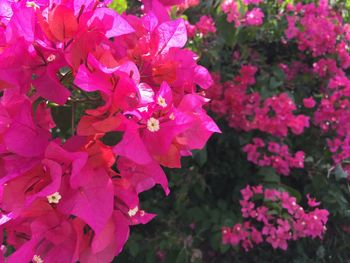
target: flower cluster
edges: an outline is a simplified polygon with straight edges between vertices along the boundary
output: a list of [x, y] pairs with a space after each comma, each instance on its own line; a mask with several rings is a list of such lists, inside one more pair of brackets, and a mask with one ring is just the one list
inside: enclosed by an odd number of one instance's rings
[[211, 17], [209, 16], [203, 15], [197, 23], [193, 25], [186, 21], [186, 25], [188, 36], [188, 37], [193, 38], [198, 32], [202, 36], [204, 37], [211, 33], [215, 33], [216, 32], [216, 28], [215, 23]]
[[[281, 140], [287, 136], [290, 130], [292, 134], [298, 135], [302, 134], [305, 128], [309, 127], [309, 119], [306, 115], [293, 113], [297, 110], [296, 105], [286, 93], [282, 93], [263, 100], [258, 92], [249, 93], [248, 88], [256, 82], [254, 77], [257, 71], [257, 67], [250, 65], [244, 65], [240, 70], [240, 75], [236, 76], [233, 80], [220, 85], [220, 77], [213, 73], [214, 84], [211, 90], [207, 92], [208, 97], [213, 99], [210, 105], [211, 110], [220, 116], [224, 116], [228, 121], [229, 126], [235, 129], [247, 132], [257, 130], [276, 137]], [[291, 167], [303, 168], [304, 164], [304, 153], [301, 151], [297, 152], [294, 157], [289, 152], [287, 145], [283, 145], [273, 142], [268, 142], [268, 154], [260, 152], [265, 146], [265, 142], [257, 138], [253, 140], [253, 144], [249, 144], [244, 147], [244, 151], [248, 153], [248, 160], [260, 166], [272, 166], [279, 174], [288, 175]]]
[[328, 83], [321, 89], [322, 98], [318, 106], [314, 115], [314, 123], [319, 126], [324, 133], [332, 135], [332, 138], [328, 139], [328, 145], [333, 157], [334, 163], [340, 163], [350, 157], [349, 144], [350, 139], [348, 135], [349, 128], [348, 121], [350, 116], [349, 105], [349, 86], [350, 81], [346, 75], [345, 71], [350, 65], [350, 56], [348, 50], [348, 46], [350, 39], [350, 35], [349, 26], [343, 22], [340, 16], [329, 6], [328, 1], [320, 1], [319, 5], [311, 4], [299, 4], [287, 7], [290, 13], [286, 17], [288, 21], [288, 27], [285, 32], [287, 38], [296, 42], [300, 51], [309, 51], [315, 61], [312, 66], [312, 70], [324, 83]]
[[296, 4], [295, 6], [289, 5], [287, 10], [292, 14], [286, 16], [288, 23], [288, 27], [286, 30], [286, 36], [289, 40], [295, 38], [297, 42], [299, 50], [302, 51], [309, 50], [315, 58], [316, 57], [331, 52], [336, 52], [336, 46], [337, 38], [344, 30], [340, 18], [335, 12], [332, 12], [327, 0], [320, 1], [318, 7], [313, 3], [304, 5], [301, 3]]
[[[302, 114], [296, 115], [293, 113], [297, 109], [295, 104], [286, 93], [282, 93], [263, 100], [258, 92], [249, 93], [247, 89], [253, 84], [255, 84], [255, 80], [254, 76], [257, 70], [256, 66], [246, 65], [241, 68], [239, 76], [235, 77], [233, 81], [225, 82], [223, 88], [217, 81], [210, 92], [208, 92], [208, 96], [213, 99], [211, 106], [212, 110], [220, 115], [224, 113], [231, 127], [240, 130], [249, 131], [258, 129], [263, 132], [279, 137], [286, 137], [290, 128], [292, 133], [297, 135], [302, 133], [309, 125], [309, 117]], [[219, 80], [217, 77], [213, 79]]]
[[[0, 22], [0, 186], [1, 230], [6, 232], [6, 245], [14, 246], [15, 252], [8, 257], [8, 262], [56, 262], [59, 256], [60, 262], [110, 262], [122, 249], [129, 235], [129, 226], [137, 224], [145, 224], [155, 216], [141, 209], [138, 195], [158, 184], [169, 194], [168, 182], [161, 167], [180, 167], [180, 158], [191, 154], [191, 150], [202, 148], [212, 133], [219, 132], [218, 127], [202, 108], [208, 100], [197, 93], [199, 87], [206, 89], [213, 83], [207, 70], [196, 63], [196, 54], [183, 48], [187, 41], [185, 22], [181, 19], [171, 20], [156, 13], [146, 13], [141, 18], [131, 15], [119, 15], [99, 1], [65, 1], [60, 4], [47, 1], [1, 1]], [[99, 105], [88, 109], [80, 119], [75, 133], [74, 118], [70, 138], [62, 140], [53, 137], [52, 130], [56, 125], [51, 116], [51, 107], [59, 109], [79, 103], [79, 98], [83, 97], [85, 102], [89, 100], [91, 94], [99, 94]], [[118, 139], [107, 145], [104, 140], [107, 134], [114, 134]], [[182, 1], [165, 1], [174, 4]]]
[[240, 191], [243, 198], [240, 202], [242, 215], [245, 222], [237, 224], [232, 227], [222, 227], [223, 244], [240, 245], [247, 251], [259, 244], [265, 242], [269, 244], [275, 249], [281, 249], [286, 250], [288, 246], [288, 241], [308, 237], [321, 239], [326, 229], [325, 225], [328, 220], [328, 211], [323, 209], [317, 208], [320, 204], [308, 195], [307, 195], [309, 211], [305, 211], [297, 202], [296, 198], [291, 196], [286, 192], [280, 191], [273, 189], [264, 188], [261, 186], [248, 186]]
[[256, 7], [252, 8], [251, 10], [245, 11], [242, 14], [240, 7], [239, 9], [240, 4], [243, 4], [248, 6], [250, 4], [256, 5], [263, 1], [257, 0], [250, 1], [248, 0], [242, 2], [244, 3], [240, 3], [240, 1], [232, 0], [226, 0], [222, 2], [221, 7], [222, 11], [228, 16], [226, 18], [228, 22], [233, 22], [235, 25], [235, 27], [244, 26], [259, 26], [263, 24], [264, 14], [260, 8]]
[[276, 171], [278, 173], [286, 176], [290, 174], [290, 168], [304, 168], [304, 151], [297, 151], [293, 157], [289, 151], [288, 146], [284, 144], [280, 144], [276, 142], [269, 142], [266, 144], [262, 139], [258, 138], [254, 138], [251, 144], [248, 144], [243, 147], [243, 151], [247, 153], [247, 159], [251, 162], [259, 166], [273, 167]]

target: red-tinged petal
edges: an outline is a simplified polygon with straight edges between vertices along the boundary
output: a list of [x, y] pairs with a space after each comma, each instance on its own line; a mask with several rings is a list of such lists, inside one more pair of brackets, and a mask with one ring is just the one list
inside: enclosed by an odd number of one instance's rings
[[169, 151], [165, 154], [160, 156], [156, 156], [155, 158], [159, 163], [161, 165], [165, 167], [172, 168], [181, 168], [181, 157], [180, 150], [175, 146], [177, 145], [172, 144], [169, 149]]
[[47, 201], [46, 197], [45, 199], [38, 199], [31, 204], [31, 205], [24, 209], [21, 213], [21, 217], [26, 217], [28, 218], [33, 217], [31, 218], [37, 217], [41, 217], [46, 215], [51, 212], [52, 212], [53, 208]]
[[77, 129], [77, 134], [80, 136], [86, 136], [93, 135], [97, 133], [96, 129], [93, 127], [93, 123], [97, 122], [96, 121], [96, 117], [90, 116], [83, 116], [79, 122]]
[[44, 198], [56, 192], [58, 192], [61, 182], [61, 178], [62, 172], [61, 166], [57, 163], [53, 161], [44, 159], [42, 162], [44, 168], [49, 170], [50, 176], [50, 183], [49, 183], [42, 189], [38, 192], [32, 195], [26, 199], [26, 206], [30, 204], [36, 199], [41, 197]]
[[101, 142], [102, 141], [97, 140], [86, 149], [89, 155], [88, 164], [91, 168], [99, 168], [103, 167], [107, 169], [111, 167], [112, 167], [115, 162], [116, 158], [115, 155], [112, 150], [111, 147], [107, 146]]
[[100, 30], [94, 29], [90, 30], [86, 29], [75, 37], [67, 52], [65, 53], [65, 57], [67, 61], [73, 69], [73, 73], [77, 71], [80, 65], [84, 64], [87, 58], [88, 54], [94, 50], [105, 38], [103, 34]]
[[113, 221], [112, 216], [107, 223], [102, 231], [97, 235], [95, 235], [91, 245], [92, 252], [95, 254], [100, 252], [104, 250], [109, 244], [115, 241], [114, 239], [115, 233], [115, 225]]
[[105, 133], [116, 130], [121, 124], [123, 120], [120, 114], [119, 114], [115, 116], [112, 116], [101, 121], [97, 121], [92, 124], [92, 125], [97, 132], [100, 133]]
[[73, 37], [78, 28], [78, 23], [73, 11], [73, 10], [69, 9], [69, 8], [62, 5], [58, 5], [50, 12], [49, 13], [48, 22], [49, 20], [49, 27], [52, 33], [56, 38], [58, 40], [62, 42]]
[[122, 72], [121, 71], [118, 75], [119, 79], [114, 91], [113, 98], [113, 103], [116, 107], [125, 111], [132, 110], [134, 110], [137, 105], [139, 104], [139, 100], [140, 96], [139, 91], [136, 86], [134, 81], [126, 74]]

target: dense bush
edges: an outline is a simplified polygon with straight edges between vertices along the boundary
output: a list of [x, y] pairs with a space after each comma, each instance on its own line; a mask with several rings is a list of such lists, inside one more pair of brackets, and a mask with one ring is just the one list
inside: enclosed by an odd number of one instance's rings
[[101, 1], [87, 0], [22, 1], [0, 0], [0, 190], [1, 226], [4, 233], [2, 250], [7, 262], [109, 262], [117, 255], [117, 262], [348, 262], [350, 255], [349, 163], [350, 155], [350, 81], [348, 77], [350, 33], [348, 3], [343, 1], [183, 0]]

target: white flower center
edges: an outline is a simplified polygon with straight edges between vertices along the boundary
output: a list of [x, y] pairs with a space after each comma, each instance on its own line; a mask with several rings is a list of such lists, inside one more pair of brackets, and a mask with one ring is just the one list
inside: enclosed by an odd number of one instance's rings
[[56, 58], [57, 57], [53, 54], [51, 54], [47, 59], [48, 62], [51, 62], [55, 60]]
[[170, 121], [171, 120], [174, 120], [175, 118], [174, 112], [173, 114], [172, 112], [169, 116]]
[[147, 129], [152, 132], [157, 132], [160, 128], [159, 120], [156, 119], [152, 117], [147, 121]]
[[168, 106], [167, 105], [165, 98], [164, 98], [161, 96], [159, 96], [157, 100], [157, 104], [164, 108]]
[[26, 7], [31, 8], [33, 8], [35, 10], [40, 8], [41, 7], [34, 2], [35, 1], [27, 1], [26, 3]]
[[43, 263], [44, 262], [40, 256], [38, 255], [34, 255], [32, 260], [33, 260], [34, 263]]
[[135, 216], [138, 211], [138, 207], [136, 206], [135, 208], [131, 209], [128, 211], [128, 215], [131, 217]]
[[53, 203], [58, 204], [60, 199], [63, 197], [58, 193], [60, 192], [56, 192], [51, 195], [47, 196], [48, 201], [50, 204]]

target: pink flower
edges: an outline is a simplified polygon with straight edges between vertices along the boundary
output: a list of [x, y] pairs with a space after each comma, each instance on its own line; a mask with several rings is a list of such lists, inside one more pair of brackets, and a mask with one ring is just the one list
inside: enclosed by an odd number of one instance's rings
[[308, 204], [310, 207], [316, 207], [320, 205], [320, 202], [316, 202], [315, 198], [311, 198], [309, 194], [305, 195], [307, 196]]
[[[241, 245], [247, 251], [251, 249], [255, 245], [265, 242], [269, 243], [274, 249], [281, 249], [286, 250], [288, 247], [288, 242], [293, 239], [294, 240], [305, 237], [322, 238], [326, 229], [325, 225], [327, 222], [329, 213], [326, 209], [313, 208], [314, 199], [310, 206], [311, 211], [305, 212], [303, 208], [296, 203], [296, 198], [290, 196], [288, 192], [282, 192], [275, 189], [263, 188], [264, 198], [250, 192], [251, 186], [248, 186], [241, 191], [246, 196], [245, 199], [240, 201], [242, 208], [242, 215], [244, 219], [243, 223], [235, 224], [232, 228], [226, 227], [222, 227], [222, 240], [224, 244], [230, 244], [234, 246]], [[271, 201], [273, 202], [274, 206], [271, 206]], [[309, 195], [306, 196], [310, 201]]]
[[314, 99], [312, 98], [314, 97], [310, 97], [308, 98], [304, 98], [303, 101], [304, 107], [309, 108], [310, 108], [310, 109], [315, 107], [316, 103]]
[[197, 29], [195, 25], [190, 24], [190, 21], [189, 23], [186, 19], [185, 22], [187, 33], [187, 35], [189, 38], [193, 38], [194, 37], [196, 33], [196, 29]]
[[262, 0], [243, 0], [243, 3], [247, 5], [252, 4], [257, 5], [261, 3], [262, 2], [264, 1]]
[[253, 8], [252, 10], [247, 12], [245, 15], [245, 20], [244, 20], [246, 25], [251, 26], [258, 26], [262, 24], [263, 22], [264, 14], [261, 10], [260, 8]]
[[210, 33], [215, 33], [216, 31], [215, 23], [211, 17], [207, 16], [203, 15], [205, 16], [201, 16], [199, 21], [195, 24], [197, 30], [205, 36]]
[[222, 10], [227, 16], [227, 18], [226, 18], [229, 23], [233, 21], [236, 27], [240, 26], [241, 22], [240, 21], [240, 14], [238, 10], [238, 6], [236, 2], [233, 0], [226, 0], [222, 2], [221, 6]]

